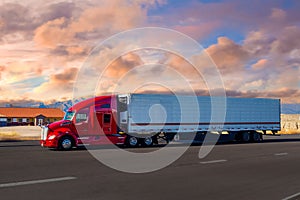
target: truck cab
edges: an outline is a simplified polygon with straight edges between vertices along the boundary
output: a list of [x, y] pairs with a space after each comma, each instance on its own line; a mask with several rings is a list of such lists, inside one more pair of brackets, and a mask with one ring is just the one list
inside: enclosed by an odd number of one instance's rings
[[62, 120], [50, 124], [46, 126], [42, 127], [41, 140], [41, 145], [45, 147], [67, 150], [77, 146], [86, 145], [111, 144], [124, 145], [126, 138], [126, 134], [119, 134], [117, 124], [118, 120], [116, 104], [116, 96], [102, 96], [88, 99], [80, 102], [69, 108]]

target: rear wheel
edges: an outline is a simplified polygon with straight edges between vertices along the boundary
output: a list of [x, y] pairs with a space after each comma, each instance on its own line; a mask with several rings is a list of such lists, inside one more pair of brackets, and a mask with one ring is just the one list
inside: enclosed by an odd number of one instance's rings
[[146, 137], [141, 139], [142, 141], [141, 140], [142, 145], [148, 147], [153, 145], [153, 141], [152, 137], [148, 136], [150, 137]]
[[255, 132], [252, 133], [252, 138], [251, 138], [253, 142], [259, 142], [261, 139], [261, 137], [259, 133]]
[[127, 141], [127, 145], [130, 147], [134, 147], [138, 146], [138, 139], [136, 137], [132, 136], [128, 136]]
[[62, 137], [59, 141], [58, 148], [61, 150], [68, 150], [72, 149], [73, 145], [74, 147], [73, 140], [70, 136], [66, 136]]
[[243, 142], [249, 142], [250, 140], [250, 133], [248, 132], [243, 132], [242, 134], [242, 138], [241, 138]]

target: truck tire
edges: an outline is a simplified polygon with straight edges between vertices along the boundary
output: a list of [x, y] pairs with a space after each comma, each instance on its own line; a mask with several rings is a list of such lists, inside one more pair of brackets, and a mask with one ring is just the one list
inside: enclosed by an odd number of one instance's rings
[[260, 134], [256, 132], [253, 132], [251, 136], [251, 140], [254, 142], [260, 142], [261, 138]]
[[68, 150], [72, 149], [72, 148], [74, 145], [73, 139], [69, 136], [65, 136], [63, 137], [59, 140], [58, 147], [59, 150]]
[[243, 142], [249, 142], [250, 140], [250, 133], [248, 132], [243, 132], [242, 134], [242, 138], [241, 138]]
[[149, 147], [153, 145], [153, 138], [151, 136], [147, 136], [149, 137], [141, 138], [141, 142], [142, 146], [147, 147]]
[[137, 138], [133, 136], [128, 136], [127, 139], [127, 143], [126, 141], [127, 146], [132, 147], [137, 147], [139, 143], [138, 138]]

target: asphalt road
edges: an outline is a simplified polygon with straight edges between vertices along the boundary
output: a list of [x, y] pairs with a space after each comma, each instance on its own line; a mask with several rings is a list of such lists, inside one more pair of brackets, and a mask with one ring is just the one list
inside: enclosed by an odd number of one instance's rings
[[[281, 199], [292, 197], [291, 199], [300, 199], [300, 195], [296, 197], [300, 191], [300, 136], [285, 136], [283, 137], [267, 137], [263, 143], [247, 144], [226, 144], [216, 145], [212, 152], [203, 159], [198, 159], [199, 146], [193, 146], [179, 159], [168, 167], [155, 172], [144, 174], [130, 174], [116, 171], [107, 167], [96, 160], [85, 150], [75, 150], [67, 152], [55, 151], [42, 148], [36, 141], [18, 142], [0, 142], [0, 198], [5, 200], [14, 199], [84, 199], [128, 199], [132, 200], [139, 199], [258, 199]], [[142, 152], [156, 149], [157, 148], [147, 149], [131, 149], [135, 152]]]

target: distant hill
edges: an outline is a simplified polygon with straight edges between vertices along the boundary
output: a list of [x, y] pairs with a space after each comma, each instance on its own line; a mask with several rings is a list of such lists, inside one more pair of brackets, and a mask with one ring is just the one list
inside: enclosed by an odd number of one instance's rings
[[[68, 112], [66, 111], [73, 105], [72, 100], [67, 100], [69, 101], [55, 102], [56, 103], [45, 105], [46, 104], [41, 105], [44, 106], [48, 108], [59, 108], [63, 110], [64, 112]], [[84, 98], [83, 98], [79, 100], [78, 100], [75, 101], [76, 104], [78, 102], [84, 100]]]

